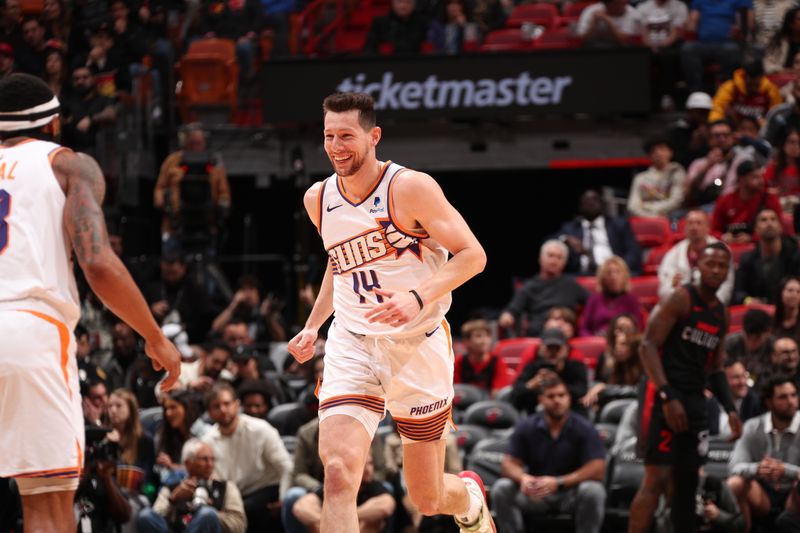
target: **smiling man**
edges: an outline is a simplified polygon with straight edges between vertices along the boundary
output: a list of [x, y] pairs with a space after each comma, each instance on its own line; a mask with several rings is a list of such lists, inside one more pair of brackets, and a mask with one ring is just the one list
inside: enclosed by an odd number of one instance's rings
[[335, 312], [326, 347], [324, 375], [319, 392], [320, 454], [324, 467], [324, 501], [321, 518], [321, 533], [358, 531], [356, 499], [364, 464], [377, 426], [388, 407], [404, 443], [404, 474], [410, 498], [424, 515], [452, 514], [463, 531], [486, 533], [496, 532], [486, 502], [482, 483], [477, 475], [466, 471], [458, 477], [444, 473], [445, 440], [448, 432], [453, 394], [453, 357], [449, 325], [443, 317], [451, 304], [450, 292], [483, 270], [486, 259], [482, 246], [431, 176], [377, 159], [376, 150], [382, 131], [376, 124], [373, 98], [361, 93], [336, 93], [323, 102], [325, 148], [335, 174], [311, 187], [305, 195], [305, 206], [329, 253], [329, 262], [317, 300], [303, 330], [289, 342], [289, 351], [300, 363], [312, 358], [319, 327]]

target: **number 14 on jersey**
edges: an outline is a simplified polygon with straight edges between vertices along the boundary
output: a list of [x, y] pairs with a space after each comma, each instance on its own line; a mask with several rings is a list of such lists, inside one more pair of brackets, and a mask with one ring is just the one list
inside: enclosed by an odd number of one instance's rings
[[[374, 270], [370, 270], [366, 271], [352, 272], [353, 284], [353, 290], [359, 298], [359, 303], [363, 304], [366, 302], [366, 298], [362, 292], [373, 292], [374, 289], [381, 287], [377, 274]], [[381, 295], [375, 294], [378, 303], [382, 303], [384, 299]]]

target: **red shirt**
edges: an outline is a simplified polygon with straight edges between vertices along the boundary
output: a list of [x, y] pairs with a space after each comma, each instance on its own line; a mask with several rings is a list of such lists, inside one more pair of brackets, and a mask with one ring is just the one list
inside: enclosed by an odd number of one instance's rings
[[774, 210], [780, 219], [782, 213], [779, 199], [775, 194], [760, 192], [747, 200], [742, 200], [737, 190], [722, 196], [717, 201], [713, 210], [711, 229], [713, 234], [718, 237], [727, 232], [736, 233], [746, 232], [752, 234], [754, 229], [754, 224], [757, 213], [761, 208], [768, 208]]
[[[461, 354], [456, 356], [454, 363], [454, 383], [466, 383], [471, 384], [488, 391], [497, 390], [511, 384], [511, 380], [505, 360], [492, 354], [476, 365], [469, 360], [466, 355]], [[464, 379], [470, 377], [472, 378], [467, 380]], [[492, 365], [491, 369], [488, 367]]]
[[777, 195], [782, 196], [800, 194], [800, 176], [796, 164], [790, 164], [782, 170], [781, 175], [776, 175], [777, 168], [777, 164], [774, 160], [770, 162], [765, 171], [764, 177], [768, 188], [774, 188], [778, 190]]

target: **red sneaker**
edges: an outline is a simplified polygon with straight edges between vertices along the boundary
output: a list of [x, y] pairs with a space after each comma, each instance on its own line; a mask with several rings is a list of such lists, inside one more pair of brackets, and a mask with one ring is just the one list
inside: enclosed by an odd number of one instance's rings
[[472, 471], [463, 471], [457, 475], [463, 479], [468, 492], [477, 496], [481, 499], [482, 503], [481, 511], [477, 520], [473, 524], [467, 525], [455, 520], [459, 528], [461, 533], [497, 533], [497, 531], [487, 504], [485, 489], [482, 481], [479, 475]]

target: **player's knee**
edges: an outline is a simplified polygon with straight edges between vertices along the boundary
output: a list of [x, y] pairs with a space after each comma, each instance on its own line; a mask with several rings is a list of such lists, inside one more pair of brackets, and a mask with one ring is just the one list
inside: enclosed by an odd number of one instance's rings
[[738, 496], [743, 495], [746, 491], [748, 487], [748, 482], [743, 476], [733, 475], [728, 478], [726, 482], [729, 488], [733, 494]]
[[363, 468], [357, 470], [350, 466], [355, 463], [347, 461], [344, 457], [338, 456], [328, 457], [324, 464], [324, 482], [326, 494], [341, 494], [356, 493], [360, 483], [360, 473]]

